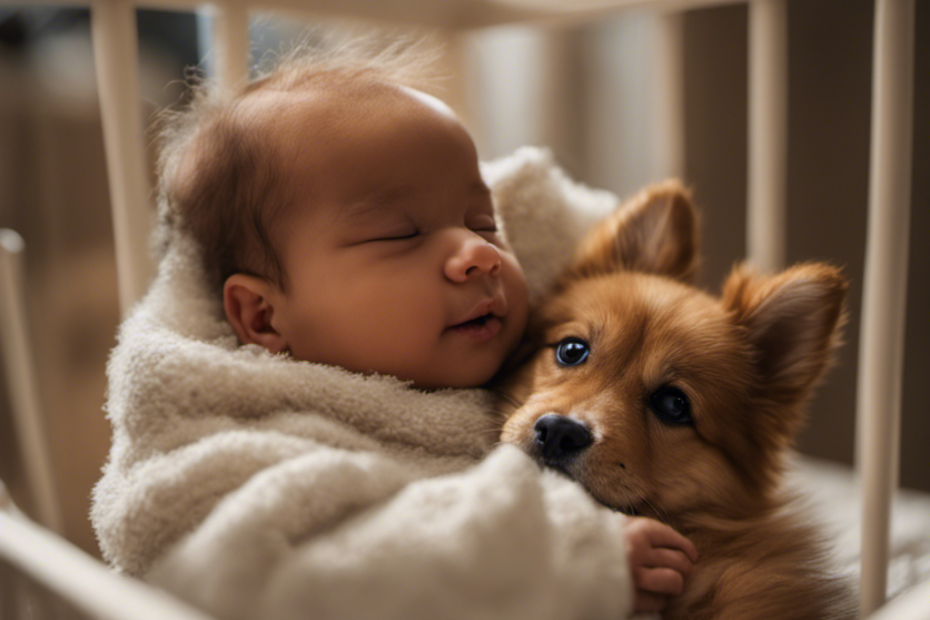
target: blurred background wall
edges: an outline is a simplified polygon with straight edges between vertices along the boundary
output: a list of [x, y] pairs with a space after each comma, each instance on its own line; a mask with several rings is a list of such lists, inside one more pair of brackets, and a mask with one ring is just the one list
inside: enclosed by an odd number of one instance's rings
[[[98, 552], [87, 519], [90, 492], [108, 450], [109, 428], [104, 418], [105, 364], [119, 318], [106, 175], [87, 12], [50, 6], [0, 8], [0, 227], [16, 228], [27, 240], [28, 301], [49, 437], [65, 519], [65, 534], [85, 549]], [[664, 102], [654, 75], [662, 52], [657, 40], [661, 16], [634, 12], [589, 27], [558, 30], [499, 28], [466, 36], [461, 67], [475, 84], [459, 102], [484, 159], [501, 156], [524, 144], [549, 144], [562, 165], [578, 180], [625, 195], [663, 176], [669, 165], [655, 120]], [[843, 266], [853, 283], [845, 349], [811, 409], [810, 423], [798, 446], [806, 453], [850, 464], [854, 458], [856, 376], [868, 178], [873, 2], [866, 0], [796, 0], [789, 3], [789, 78], [788, 261], [827, 260]], [[700, 283], [715, 292], [733, 264], [744, 256], [747, 132], [747, 8], [737, 5], [687, 12], [681, 16], [686, 149], [677, 169], [692, 187], [703, 213], [705, 261]], [[930, 227], [930, 40], [930, 8], [917, 3], [914, 165], [901, 475], [903, 485], [930, 491], [930, 469], [924, 446], [930, 443], [930, 346], [929, 249], [921, 237]], [[206, 17], [187, 13], [139, 11], [141, 91], [146, 117], [181, 98], [184, 67], [209, 63]], [[14, 444], [6, 389], [0, 381], [0, 475], [21, 505], [29, 502]], [[301, 32], [310, 22], [256, 14], [251, 27], [255, 58]], [[541, 96], [553, 103], [549, 116], [542, 115]]]

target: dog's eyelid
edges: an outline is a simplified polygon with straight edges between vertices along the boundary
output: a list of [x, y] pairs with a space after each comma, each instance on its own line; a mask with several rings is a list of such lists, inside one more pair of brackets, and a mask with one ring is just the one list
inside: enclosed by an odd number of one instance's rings
[[568, 340], [575, 340], [583, 342], [590, 346], [590, 340], [586, 337], [569, 334], [564, 336], [547, 343], [544, 346], [547, 348], [555, 348], [564, 342]]
[[557, 338], [550, 338], [546, 340], [546, 346], [553, 347], [568, 340], [575, 340], [583, 342], [592, 347], [594, 346], [597, 339], [597, 334], [592, 334], [576, 332], [559, 332]]
[[598, 334], [598, 326], [589, 321], [566, 317], [561, 317], [548, 324], [545, 328], [545, 340], [552, 344], [546, 346], [553, 346], [569, 338], [576, 338], [592, 344], [596, 339]]

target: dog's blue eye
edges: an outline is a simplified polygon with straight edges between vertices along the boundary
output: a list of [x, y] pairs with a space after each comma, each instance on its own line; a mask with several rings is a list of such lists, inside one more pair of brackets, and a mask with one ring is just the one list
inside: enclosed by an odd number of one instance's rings
[[665, 386], [655, 391], [649, 398], [649, 404], [651, 408], [662, 421], [670, 424], [681, 425], [694, 424], [691, 415], [691, 406], [688, 398], [684, 392], [677, 388], [670, 386]]
[[588, 343], [581, 339], [576, 337], [569, 337], [559, 342], [556, 346], [556, 360], [560, 366], [576, 366], [585, 362], [589, 354], [590, 349]]

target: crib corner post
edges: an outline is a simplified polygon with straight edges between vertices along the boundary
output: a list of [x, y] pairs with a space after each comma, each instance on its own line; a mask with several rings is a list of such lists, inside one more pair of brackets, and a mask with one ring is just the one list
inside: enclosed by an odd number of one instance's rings
[[63, 531], [62, 517], [50, 455], [47, 443], [35, 363], [29, 339], [28, 315], [25, 296], [23, 256], [25, 245], [19, 234], [8, 229], [0, 229], [0, 331], [0, 352], [7, 375], [15, 431], [20, 449], [35, 516], [44, 526], [59, 533]]

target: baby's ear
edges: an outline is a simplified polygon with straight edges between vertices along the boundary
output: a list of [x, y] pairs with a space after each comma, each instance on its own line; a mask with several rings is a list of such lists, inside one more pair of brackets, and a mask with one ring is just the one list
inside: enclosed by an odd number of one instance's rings
[[678, 180], [670, 180], [646, 188], [624, 204], [589, 232], [579, 245], [571, 270], [571, 277], [589, 277], [627, 270], [663, 275], [690, 283], [697, 268], [698, 218], [689, 193]]
[[797, 404], [807, 398], [828, 367], [834, 350], [839, 344], [845, 317], [844, 304], [849, 284], [837, 268], [825, 264], [811, 263], [796, 266], [776, 275], [764, 276], [755, 274], [745, 266], [736, 267], [725, 283], [721, 302], [732, 314], [734, 322], [745, 329], [757, 359], [757, 368], [766, 396], [785, 405]]
[[224, 285], [223, 297], [225, 314], [242, 344], [257, 344], [267, 349], [272, 353], [279, 353], [286, 350], [288, 345], [284, 337], [274, 328], [272, 320], [275, 308], [275, 302], [280, 296], [272, 284], [260, 278], [240, 273], [229, 276]]

